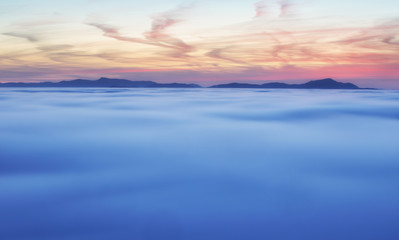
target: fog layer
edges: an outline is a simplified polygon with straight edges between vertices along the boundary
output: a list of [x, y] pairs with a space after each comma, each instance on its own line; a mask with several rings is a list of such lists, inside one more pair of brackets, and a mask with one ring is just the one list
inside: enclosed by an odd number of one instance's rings
[[399, 92], [371, 90], [280, 90], [230, 89], [0, 89], [0, 240], [166, 240], [261, 240], [339, 240], [399, 240]]

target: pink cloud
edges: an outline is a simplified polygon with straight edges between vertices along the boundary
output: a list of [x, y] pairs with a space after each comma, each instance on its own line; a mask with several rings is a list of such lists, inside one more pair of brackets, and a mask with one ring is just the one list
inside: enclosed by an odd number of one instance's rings
[[138, 43], [173, 49], [174, 51], [168, 55], [170, 56], [180, 58], [188, 57], [187, 53], [194, 51], [195, 47], [188, 44], [182, 40], [171, 35], [167, 33], [167, 29], [176, 24], [182, 21], [180, 16], [182, 12], [190, 8], [190, 6], [182, 6], [173, 10], [154, 16], [153, 19], [151, 30], [147, 32], [143, 33], [144, 39], [140, 38], [130, 37], [123, 36], [116, 27], [112, 27], [108, 25], [99, 23], [88, 23], [88, 25], [96, 27], [104, 32], [104, 36], [116, 39], [117, 40]]
[[255, 8], [255, 18], [256, 18], [264, 16], [268, 14], [268, 7], [266, 5], [267, 0], [266, 2], [266, 0], [262, 0], [262, 1], [257, 2], [254, 4]]
[[282, 0], [279, 2], [280, 6], [280, 15], [278, 16], [283, 17], [284, 17], [288, 16], [292, 14], [293, 7], [294, 5], [287, 0]]
[[242, 64], [248, 64], [243, 61], [242, 61], [226, 56], [226, 55], [222, 53], [229, 48], [225, 48], [220, 48], [214, 49], [207, 53], [206, 52], [206, 56], [213, 58], [219, 59], [235, 63]]

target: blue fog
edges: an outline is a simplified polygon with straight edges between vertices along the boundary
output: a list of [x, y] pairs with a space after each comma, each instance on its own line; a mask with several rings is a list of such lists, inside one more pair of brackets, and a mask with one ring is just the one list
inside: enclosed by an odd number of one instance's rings
[[395, 240], [399, 239], [399, 91], [301, 90], [177, 89], [0, 89], [0, 240], [9, 240], [249, 240]]

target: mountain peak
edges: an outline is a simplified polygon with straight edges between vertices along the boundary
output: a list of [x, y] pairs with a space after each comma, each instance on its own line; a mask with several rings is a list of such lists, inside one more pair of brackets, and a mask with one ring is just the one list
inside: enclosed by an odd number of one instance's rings
[[212, 88], [279, 88], [302, 89], [358, 89], [360, 88], [351, 83], [344, 83], [336, 81], [331, 78], [327, 78], [323, 79], [310, 81], [302, 84], [290, 84], [277, 82], [265, 83], [260, 85], [256, 84], [238, 83], [223, 84], [219, 85], [212, 86]]
[[[124, 80], [122, 79], [116, 79], [110, 78], [102, 77], [97, 80], [95, 81], [102, 82], [110, 82]], [[129, 80], [125, 80], [123, 81], [127, 81]]]
[[324, 89], [357, 89], [359, 88], [355, 85], [351, 83], [344, 83], [336, 81], [331, 78], [324, 78], [326, 79], [316, 80], [310, 81], [302, 85], [303, 88], [307, 88]]
[[323, 79], [317, 80], [313, 80], [316, 81], [330, 82], [338, 82], [331, 78], [325, 78]]

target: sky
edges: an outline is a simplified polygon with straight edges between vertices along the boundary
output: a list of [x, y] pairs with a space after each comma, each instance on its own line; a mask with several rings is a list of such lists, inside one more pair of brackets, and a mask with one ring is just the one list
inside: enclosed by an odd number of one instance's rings
[[362, 87], [374, 87], [392, 89], [399, 89], [399, 0], [355, 0], [351, 1], [305, 0], [266, 0], [260, 1], [238, 0], [198, 0], [190, 1], [170, 0], [166, 1], [156, 0], [139, 1], [135, 0], [80, 0], [61, 1], [39, 0], [0, 1], [0, 82], [22, 82], [56, 81], [80, 78], [95, 79], [102, 77], [123, 78], [133, 80], [151, 80], [159, 82], [179, 82], [196, 83], [206, 86], [219, 83], [238, 82], [261, 83], [275, 81], [298, 83], [313, 79], [331, 78], [345, 82], [352, 82]]

